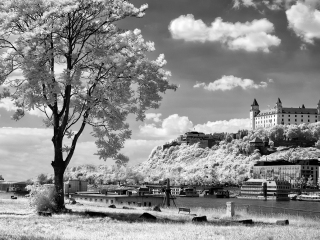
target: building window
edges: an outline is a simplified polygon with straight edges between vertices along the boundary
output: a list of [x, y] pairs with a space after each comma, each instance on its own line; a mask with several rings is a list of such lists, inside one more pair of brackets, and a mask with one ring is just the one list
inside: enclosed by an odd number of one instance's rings
[[311, 115], [308, 115], [308, 119], [310, 116]]
[[303, 119], [301, 119], [301, 122], [303, 122]]
[[303, 117], [303, 115], [300, 116]]
[[287, 120], [290, 121], [290, 119]]
[[294, 116], [297, 117], [297, 115]]
[[308, 121], [309, 122], [310, 122], [309, 118]]
[[287, 116], [290, 117], [290, 115]]
[[297, 122], [297, 119], [295, 119], [295, 122]]

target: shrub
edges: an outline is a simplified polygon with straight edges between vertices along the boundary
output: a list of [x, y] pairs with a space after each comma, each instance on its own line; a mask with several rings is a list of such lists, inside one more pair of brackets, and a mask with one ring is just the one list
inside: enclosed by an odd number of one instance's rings
[[55, 194], [56, 192], [54, 187], [46, 185], [30, 185], [26, 187], [28, 188], [26, 189], [30, 190], [30, 196], [29, 200], [30, 206], [36, 210], [37, 212], [42, 211], [46, 211], [55, 212], [56, 210], [56, 205], [54, 199]]

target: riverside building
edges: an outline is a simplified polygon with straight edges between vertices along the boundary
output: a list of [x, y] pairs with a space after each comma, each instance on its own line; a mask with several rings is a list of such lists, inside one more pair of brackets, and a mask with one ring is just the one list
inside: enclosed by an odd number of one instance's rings
[[277, 180], [255, 179], [250, 179], [248, 180], [242, 184], [239, 198], [244, 199], [250, 199], [267, 200], [271, 200], [286, 201], [290, 200], [288, 196], [288, 195], [290, 191], [290, 183], [286, 181]]
[[283, 107], [279, 97], [278, 100], [274, 108], [266, 110], [260, 110], [259, 105], [256, 99], [254, 99], [253, 103], [250, 110], [250, 125], [253, 130], [257, 128], [264, 127], [269, 127], [282, 124], [293, 124], [310, 123], [314, 123], [320, 121], [320, 99], [318, 103], [317, 108], [306, 108], [303, 103], [302, 106], [297, 108], [287, 107]]
[[294, 160], [293, 162], [289, 162], [284, 160], [268, 161], [259, 161], [253, 166], [252, 175], [253, 179], [276, 179], [280, 180], [287, 181], [292, 185], [298, 184], [299, 179], [303, 179], [307, 180], [311, 175], [314, 186], [318, 183], [319, 173], [319, 164], [318, 159], [309, 159], [307, 160]]

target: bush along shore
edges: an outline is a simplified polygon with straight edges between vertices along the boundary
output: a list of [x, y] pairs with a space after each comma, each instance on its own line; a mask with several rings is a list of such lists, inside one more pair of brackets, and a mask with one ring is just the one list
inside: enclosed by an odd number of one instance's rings
[[319, 219], [301, 217], [286, 215], [253, 215], [243, 211], [236, 211], [234, 217], [226, 216], [226, 209], [213, 209], [191, 208], [189, 212], [178, 212], [178, 208], [161, 208], [156, 211], [152, 208], [116, 205], [115, 208], [88, 202], [72, 204], [67, 204], [67, 208], [72, 210], [68, 213], [61, 214], [39, 215], [29, 204], [28, 199], [2, 199], [0, 203], [0, 239], [105, 239], [223, 239], [316, 239], [320, 234], [320, 224]]

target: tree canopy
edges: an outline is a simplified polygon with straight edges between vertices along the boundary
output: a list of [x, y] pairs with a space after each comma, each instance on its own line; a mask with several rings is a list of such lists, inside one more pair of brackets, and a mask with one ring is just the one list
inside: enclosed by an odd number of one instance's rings
[[[163, 92], [169, 89], [176, 90], [176, 86], [168, 82], [169, 72], [163, 68], [166, 62], [162, 54], [154, 61], [147, 59], [147, 53], [155, 50], [153, 43], [144, 41], [140, 30], [121, 30], [116, 25], [117, 21], [130, 17], [135, 17], [139, 18], [144, 16], [147, 4], [137, 8], [126, 0], [2, 0], [0, 4], [0, 49], [2, 53], [0, 60], [0, 83], [2, 87], [1, 98], [11, 98], [17, 108], [12, 119], [19, 120], [24, 116], [26, 111], [37, 109], [42, 112], [45, 117], [45, 126], [53, 128], [54, 161], [52, 165], [58, 178], [55, 182], [63, 181], [61, 176], [72, 158], [77, 142], [85, 127], [89, 125], [93, 127], [92, 135], [96, 137], [97, 153], [102, 159], [113, 158], [117, 159], [121, 162], [126, 162], [127, 158], [119, 153], [126, 139], [130, 138], [131, 132], [126, 121], [128, 114], [135, 114], [137, 120], [144, 120], [146, 109], [159, 107]], [[71, 145], [66, 145], [63, 141], [64, 137], [71, 138]], [[65, 151], [66, 157], [62, 157]]]

